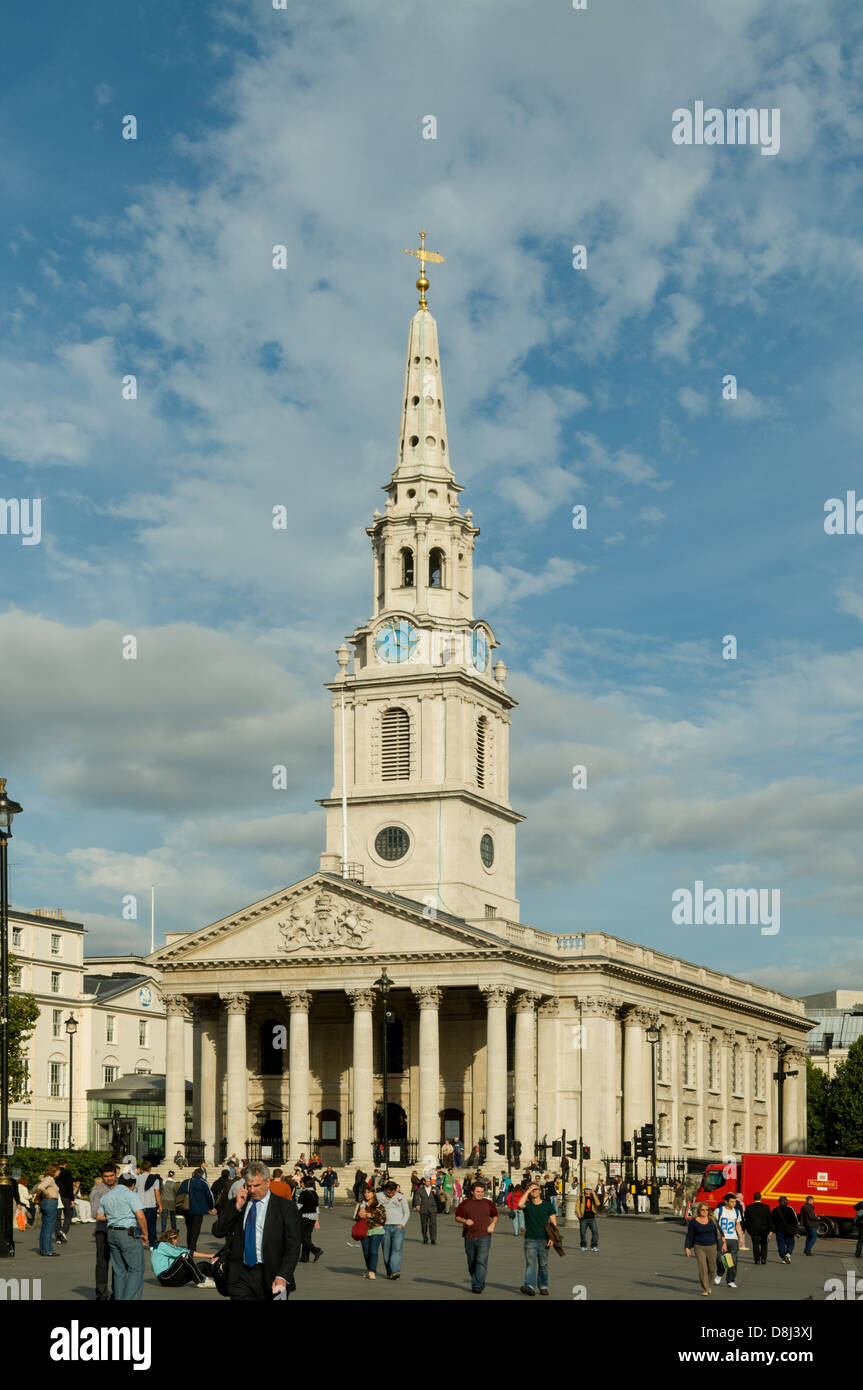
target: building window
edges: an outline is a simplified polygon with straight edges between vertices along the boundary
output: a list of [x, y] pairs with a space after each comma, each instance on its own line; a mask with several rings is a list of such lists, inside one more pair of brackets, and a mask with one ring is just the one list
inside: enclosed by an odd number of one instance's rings
[[57, 956], [61, 955], [61, 938], [60, 934], [51, 934], [50, 945], [51, 954]]
[[484, 914], [486, 919], [492, 919], [497, 917], [497, 908], [495, 905], [485, 904], [485, 909]]
[[709, 1123], [709, 1144], [711, 1149], [717, 1149], [719, 1141], [719, 1122], [712, 1119]]
[[318, 1131], [318, 1141], [321, 1146], [328, 1145], [336, 1145], [340, 1143], [340, 1112], [331, 1108], [319, 1112], [318, 1117], [319, 1124]]
[[684, 1122], [684, 1143], [688, 1146], [693, 1146], [695, 1142], [695, 1122], [693, 1117], [685, 1117]]
[[55, 1039], [61, 1039], [63, 1035], [63, 1023], [62, 1010], [54, 1009], [52, 1012], [52, 1037]]
[[9, 966], [10, 982], [13, 986], [20, 986], [22, 982], [22, 966], [19, 964], [13, 964]]
[[105, 1024], [106, 1028], [105, 1037], [106, 1042], [111, 1043], [115, 1042], [115, 1016], [111, 1015], [105, 1015]]
[[51, 974], [51, 992], [58, 994], [61, 992], [61, 976], [60, 972], [52, 971]]
[[14, 926], [12, 932], [12, 941], [13, 947], [19, 947], [22, 945], [23, 937], [22, 927]]
[[135, 1067], [135, 1075], [147, 1075], [151, 1074], [151, 1068], [147, 1065], [142, 1063]]
[[119, 1067], [115, 1064], [103, 1065], [103, 1085], [107, 1085], [116, 1080], [119, 1074]]
[[139, 1046], [144, 1047], [148, 1047], [148, 1021], [145, 1019], [139, 1019]]
[[409, 835], [399, 826], [390, 826], [379, 831], [375, 839], [375, 851], [381, 859], [388, 861], [396, 861], [402, 858], [407, 854], [410, 844]]
[[22, 1147], [26, 1147], [28, 1143], [28, 1120], [17, 1120], [13, 1119], [11, 1122], [11, 1137], [12, 1143], [15, 1148]]
[[66, 1094], [66, 1063], [59, 1061], [49, 1061], [49, 1095], [53, 1098], [64, 1098]]
[[28, 1057], [21, 1058], [21, 1071], [20, 1080], [17, 1093], [11, 1098], [18, 1101], [29, 1099], [30, 1085], [30, 1062]]
[[491, 868], [494, 862], [495, 852], [493, 837], [487, 833], [482, 836], [480, 844], [480, 852], [483, 865], [487, 868]]
[[414, 557], [413, 552], [410, 548], [404, 547], [401, 552], [402, 570], [402, 583], [403, 587], [414, 587]]
[[445, 557], [442, 549], [435, 547], [429, 553], [429, 571], [428, 588], [444, 588], [444, 575]]
[[665, 1146], [669, 1141], [669, 1118], [666, 1113], [660, 1112], [658, 1116], [658, 1123], [657, 1142]]
[[733, 1127], [732, 1147], [735, 1153], [742, 1153], [742, 1125], [736, 1122]]
[[381, 733], [382, 780], [408, 780], [410, 776], [410, 718], [406, 710], [398, 707], [392, 707], [383, 712]]
[[477, 784], [480, 788], [484, 788], [486, 783], [486, 764], [488, 725], [487, 717], [483, 715], [478, 718], [476, 730], [476, 774]]
[[49, 1147], [53, 1149], [59, 1149], [64, 1147], [64, 1126], [62, 1122], [53, 1121], [49, 1123]]
[[755, 1149], [758, 1153], [764, 1151], [764, 1131], [762, 1126], [756, 1126], [755, 1131]]

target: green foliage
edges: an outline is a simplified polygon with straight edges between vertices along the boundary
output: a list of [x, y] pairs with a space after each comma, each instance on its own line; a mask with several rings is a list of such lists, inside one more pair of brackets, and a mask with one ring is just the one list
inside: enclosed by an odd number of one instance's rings
[[[19, 1096], [25, 1088], [26, 1078], [25, 1062], [28, 1043], [39, 1017], [39, 1008], [34, 995], [10, 992], [9, 1001], [9, 1028], [8, 1035], [9, 1057], [9, 1093], [12, 1098]], [[10, 976], [16, 963], [15, 957], [10, 957]]]
[[807, 1056], [806, 1062], [807, 1076], [807, 1147], [809, 1152], [818, 1154], [827, 1152], [827, 1125], [826, 1121], [827, 1099], [827, 1076], [813, 1064], [811, 1058]]
[[43, 1174], [47, 1165], [65, 1159], [74, 1178], [81, 1181], [81, 1194], [88, 1193], [92, 1185], [99, 1180], [102, 1168], [111, 1158], [110, 1151], [70, 1150], [54, 1150], [46, 1148], [18, 1147], [10, 1161], [10, 1170], [19, 1168], [31, 1189]]
[[850, 1046], [847, 1059], [838, 1066], [830, 1088], [831, 1129], [834, 1152], [849, 1156], [863, 1156], [863, 1037]]

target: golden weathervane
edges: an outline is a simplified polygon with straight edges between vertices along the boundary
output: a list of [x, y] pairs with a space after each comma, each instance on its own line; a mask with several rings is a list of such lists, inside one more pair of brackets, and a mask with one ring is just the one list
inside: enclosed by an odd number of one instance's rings
[[420, 234], [421, 246], [419, 250], [412, 250], [404, 249], [404, 254], [409, 254], [418, 258], [421, 266], [420, 276], [416, 282], [416, 287], [420, 292], [419, 309], [427, 309], [426, 291], [429, 287], [429, 282], [425, 274], [425, 262], [444, 263], [443, 255], [425, 250], [425, 241], [426, 233], [423, 229]]

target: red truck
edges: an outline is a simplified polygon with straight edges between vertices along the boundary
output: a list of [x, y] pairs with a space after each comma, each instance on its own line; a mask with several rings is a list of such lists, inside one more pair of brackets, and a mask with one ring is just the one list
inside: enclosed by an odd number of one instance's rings
[[728, 1192], [741, 1193], [745, 1205], [751, 1202], [756, 1191], [771, 1208], [777, 1207], [779, 1196], [786, 1196], [791, 1207], [798, 1213], [808, 1196], [812, 1195], [819, 1220], [818, 1236], [841, 1235], [850, 1229], [856, 1215], [855, 1205], [863, 1202], [863, 1159], [809, 1155], [744, 1153], [739, 1161], [707, 1164], [695, 1200], [706, 1204], [712, 1209], [719, 1205]]

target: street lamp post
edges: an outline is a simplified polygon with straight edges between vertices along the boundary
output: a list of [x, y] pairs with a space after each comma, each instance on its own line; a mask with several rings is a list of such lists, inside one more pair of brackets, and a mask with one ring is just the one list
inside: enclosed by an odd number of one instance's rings
[[309, 1160], [310, 1162], [314, 1151], [313, 1141], [312, 1137], [313, 1133], [313, 1112], [310, 1108], [308, 1112], [309, 1132]]
[[660, 1040], [661, 1035], [658, 1026], [651, 1024], [646, 1031], [646, 1039], [651, 1048], [651, 1120], [653, 1132], [653, 1140], [651, 1150], [651, 1180], [650, 1209], [652, 1214], [659, 1214], [659, 1197], [657, 1185], [656, 1152], [657, 1141], [656, 1124], [656, 1048]]
[[8, 872], [7, 843], [11, 837], [11, 826], [13, 818], [22, 811], [21, 805], [9, 798], [5, 792], [6, 778], [0, 778], [0, 1258], [14, 1257], [14, 1224], [15, 1192], [8, 1165], [9, 1149], [9, 1125], [8, 1110], [9, 1088], [9, 1025]]
[[67, 1146], [70, 1150], [74, 1148], [74, 1141], [72, 1136], [74, 1083], [73, 1082], [73, 1057], [74, 1039], [78, 1026], [74, 1016], [70, 1014], [65, 1023], [65, 1030], [69, 1038], [69, 1103], [68, 1142]]
[[383, 1018], [382, 1049], [383, 1111], [383, 1157], [384, 1171], [388, 1171], [389, 1155], [388, 1108], [388, 1044], [387, 1029], [390, 1016], [388, 1008], [388, 997], [394, 982], [388, 977], [385, 967], [380, 977], [375, 981], [375, 985], [380, 991], [384, 1007]]
[[784, 1135], [783, 1122], [784, 1098], [784, 1087], [787, 1079], [798, 1076], [798, 1070], [788, 1071], [784, 1069], [784, 1060], [786, 1052], [790, 1050], [790, 1045], [779, 1035], [776, 1042], [778, 1057], [778, 1069], [773, 1075], [773, 1079], [777, 1082], [778, 1096], [778, 1127], [778, 1154], [783, 1152]]

